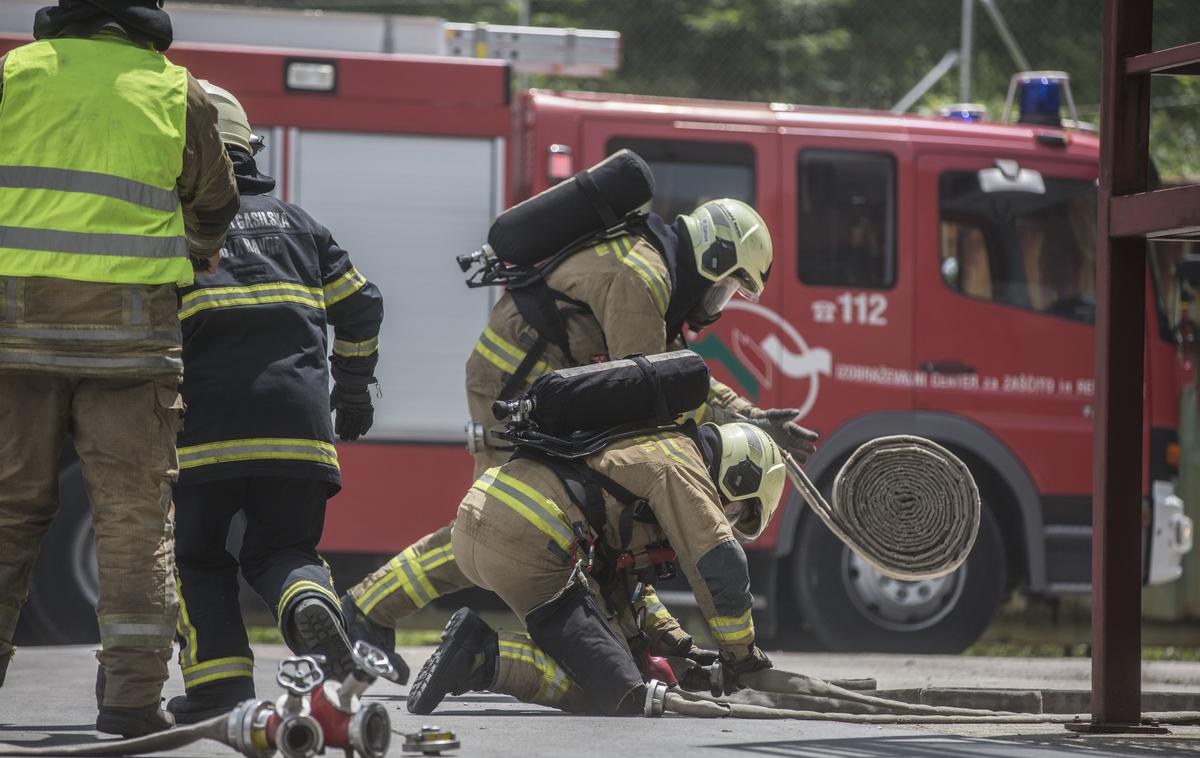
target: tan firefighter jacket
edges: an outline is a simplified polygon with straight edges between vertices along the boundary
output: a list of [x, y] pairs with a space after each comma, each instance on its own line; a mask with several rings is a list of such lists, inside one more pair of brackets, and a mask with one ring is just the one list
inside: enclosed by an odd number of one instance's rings
[[[548, 287], [587, 306], [591, 314], [571, 313], [569, 304], [559, 303], [568, 310], [565, 318], [572, 357], [581, 363], [609, 360], [636, 354], [654, 354], [681, 347], [667, 344], [665, 316], [671, 293], [671, 280], [664, 257], [642, 236], [624, 235], [602, 242], [571, 255], [546, 276]], [[492, 310], [489, 321], [466, 364], [466, 383], [471, 420], [490, 428], [496, 424], [489, 409], [537, 339], [537, 332], [523, 320], [511, 295], [505, 294]], [[733, 414], [754, 407], [726, 386], [714, 380], [707, 405], [692, 416], [697, 420], [733, 421]], [[526, 386], [545, 373], [572, 365], [558, 347], [550, 344], [527, 378]], [[497, 463], [504, 458], [490, 457], [489, 463]]]
[[[627, 597], [653, 574], [652, 558], [659, 547], [674, 549], [678, 566], [693, 589], [699, 607], [718, 646], [738, 659], [748, 654], [754, 640], [747, 560], [723, 513], [720, 499], [695, 443], [682, 433], [663, 433], [620, 441], [585, 459], [586, 464], [646, 501], [653, 523], [634, 519], [625, 550], [632, 554], [632, 566], [620, 571], [619, 589]], [[512, 563], [514, 571], [561, 568], [566, 577], [576, 562], [587, 562], [587, 548], [577, 535], [590, 533], [583, 512], [573, 503], [557, 474], [547, 464], [521, 457], [484, 472], [461, 503], [454, 526], [504, 554], [522, 557]], [[645, 586], [637, 607], [646, 607], [646, 628], [657, 652], [666, 652], [687, 636]], [[615, 552], [621, 552], [622, 515], [627, 507], [605, 492], [606, 526], [600, 537]], [[606, 599], [610, 612], [619, 617], [629, 613], [628, 604], [612, 593]], [[531, 609], [553, 597], [527, 599], [523, 606]]]

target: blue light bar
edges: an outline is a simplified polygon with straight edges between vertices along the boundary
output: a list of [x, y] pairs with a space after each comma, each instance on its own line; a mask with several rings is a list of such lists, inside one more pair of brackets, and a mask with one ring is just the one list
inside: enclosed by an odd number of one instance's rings
[[937, 111], [937, 115], [942, 118], [953, 120], [958, 120], [969, 123], [973, 123], [985, 120], [987, 116], [987, 109], [985, 105], [976, 103], [957, 103], [941, 107]]
[[1062, 122], [1060, 111], [1063, 85], [1063, 80], [1043, 75], [1023, 78], [1018, 82], [1019, 123], [1025, 123], [1060, 127]]

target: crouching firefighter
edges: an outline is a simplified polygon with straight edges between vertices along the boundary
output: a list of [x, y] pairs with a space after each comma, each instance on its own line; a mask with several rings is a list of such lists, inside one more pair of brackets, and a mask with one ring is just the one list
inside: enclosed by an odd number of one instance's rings
[[[685, 574], [718, 647], [727, 685], [735, 688], [738, 674], [768, 668], [771, 662], [756, 646], [747, 560], [739, 541], [760, 535], [773, 515], [785, 485], [785, 464], [777, 444], [761, 428], [746, 422], [691, 424], [612, 439], [581, 459], [520, 444], [511, 461], [483, 473], [463, 499], [452, 528], [452, 546], [461, 570], [473, 584], [497, 593], [525, 625], [528, 635], [495, 632], [468, 608], [460, 609], [449, 621], [441, 644], [419, 673], [407, 699], [410, 712], [429, 714], [448, 693], [488, 690], [568, 711], [613, 715], [638, 713], [644, 700], [643, 672], [638, 664], [646, 646], [645, 623], [657, 610], [637, 601], [672, 559]], [[688, 640], [676, 653], [699, 658], [705, 655]]]
[[[557, 369], [631, 355], [659, 353], [680, 342], [685, 327], [697, 330], [715, 321], [735, 292], [755, 301], [766, 284], [772, 262], [772, 243], [766, 224], [754, 209], [739, 200], [723, 199], [708, 202], [669, 224], [655, 214], [627, 216], [619, 222], [620, 230], [592, 243], [566, 252], [551, 266], [540, 270], [526, 287], [512, 287], [500, 298], [465, 367], [475, 476], [506, 461], [512, 446], [493, 435], [492, 402], [516, 396], [540, 376]], [[445, 594], [471, 585], [451, 550], [449, 525], [415, 542], [350, 590], [343, 598], [344, 610], [375, 645], [407, 615]], [[696, 421], [722, 422], [746, 418], [766, 431], [802, 463], [813, 451], [816, 434], [795, 424], [796, 409], [760, 410], [714, 379], [706, 402], [691, 410]], [[497, 219], [490, 240], [505, 221], [522, 221], [526, 238], [539, 236], [541, 223], [527, 212], [530, 204], [563, 189], [574, 193], [578, 178], [513, 208]], [[646, 194], [625, 205], [635, 207], [650, 198]], [[624, 150], [649, 174], [641, 159]], [[534, 314], [550, 314], [549, 324]]]
[[[339, 680], [350, 671], [353, 662], [329, 568], [315, 549], [322, 534], [327, 499], [338, 492], [341, 481], [330, 416], [332, 402], [339, 439], [354, 440], [372, 427], [372, 405], [367, 385], [373, 382], [383, 305], [379, 290], [359, 273], [326, 229], [298, 207], [268, 196], [276, 182], [258, 171], [253, 156], [262, 143], [250, 130], [246, 114], [233, 94], [205, 81], [205, 88], [218, 110], [221, 136], [232, 161], [241, 200], [216, 273], [197, 277], [195, 284], [181, 291], [180, 311], [187, 371], [182, 391], [187, 407], [186, 424], [178, 439], [181, 474], [175, 493], [177, 527], [176, 554], [180, 595], [179, 658], [187, 694], [172, 699], [167, 706], [179, 723], [192, 723], [225, 711], [254, 695], [253, 658], [238, 605], [238, 570], [272, 610], [287, 645], [298, 654], [324, 654], [326, 672]], [[246, 517], [245, 534], [237, 560], [225, 550], [231, 520], [239, 511]], [[334, 327], [333, 358], [328, 360], [326, 325]], [[331, 367], [335, 383], [331, 400], [328, 383]]]

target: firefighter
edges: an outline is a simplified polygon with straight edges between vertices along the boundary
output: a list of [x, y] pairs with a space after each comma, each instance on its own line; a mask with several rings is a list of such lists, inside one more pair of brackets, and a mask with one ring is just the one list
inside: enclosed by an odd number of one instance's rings
[[[179, 723], [192, 723], [224, 712], [254, 695], [253, 658], [239, 610], [237, 569], [271, 609], [287, 645], [298, 654], [324, 654], [326, 673], [341, 680], [353, 666], [338, 600], [328, 567], [315, 549], [322, 534], [327, 498], [337, 493], [341, 483], [330, 413], [332, 407], [340, 440], [356, 440], [372, 426], [372, 403], [368, 388], [374, 380], [383, 303], [379, 290], [359, 273], [328, 230], [301, 209], [270, 196], [276, 181], [258, 170], [253, 156], [262, 146], [237, 98], [221, 87], [202, 82], [218, 112], [221, 137], [232, 161], [242, 203], [221, 253], [222, 267], [181, 291], [180, 309], [187, 374], [181, 391], [189, 413], [179, 439], [180, 478], [175, 493], [177, 527], [176, 556], [180, 592], [179, 657], [186, 694], [172, 699], [167, 706]], [[237, 560], [225, 550], [231, 520], [240, 510], [247, 524]], [[333, 357], [327, 359], [327, 325], [333, 327]], [[336, 383], [330, 396], [330, 370]]]
[[212, 267], [239, 202], [230, 165], [217, 133], [215, 112], [196, 80], [161, 54], [172, 43], [171, 21], [155, 0], [63, 0], [36, 13], [33, 41], [0, 58], [0, 427], [6, 431], [0, 443], [0, 684], [13, 653], [12, 639], [40, 543], [56, 513], [59, 453], [69, 432], [81, 463], [92, 511], [99, 567], [97, 731], [130, 736], [162, 731], [173, 722], [159, 707], [178, 610], [172, 571], [171, 483], [177, 473], [175, 442], [182, 409], [179, 388], [182, 366], [176, 288], [193, 282], [193, 267]]
[[[540, 375], [559, 368], [638, 353], [655, 355], [680, 341], [686, 325], [698, 330], [714, 322], [736, 292], [756, 301], [766, 282], [772, 263], [772, 244], [766, 224], [752, 207], [738, 200], [722, 199], [707, 202], [669, 225], [653, 213], [627, 234], [598, 243], [567, 258], [545, 278], [560, 304], [567, 340], [555, 345], [523, 318], [524, 309], [509, 292], [499, 300], [466, 365], [468, 405], [478, 443], [473, 446], [476, 475], [507, 460], [511, 450], [486, 428], [494, 400], [515, 396]], [[383, 644], [401, 619], [441, 595], [470, 585], [454, 559], [448, 526], [418, 540], [350, 590], [342, 599], [353, 637]], [[802, 463], [813, 451], [816, 434], [796, 424], [797, 409], [760, 410], [714, 379], [708, 402], [694, 414], [696, 421], [725, 422], [745, 418], [763, 429]]]
[[441, 644], [419, 672], [406, 702], [411, 713], [429, 714], [448, 693], [489, 690], [572, 712], [622, 716], [640, 711], [644, 698], [643, 675], [631, 653], [639, 650], [641, 612], [629, 602], [659, 573], [654, 564], [677, 558], [719, 648], [718, 662], [728, 669], [727, 686], [732, 692], [737, 675], [770, 667], [770, 661], [755, 644], [747, 561], [738, 539], [753, 539], [766, 528], [785, 486], [786, 471], [778, 446], [760, 427], [744, 422], [701, 425], [694, 439], [682, 433], [663, 433], [616, 442], [576, 465], [560, 460], [521, 454], [499, 467], [485, 470], [462, 501], [452, 528], [452, 547], [460, 568], [472, 583], [497, 593], [522, 621], [529, 635], [496, 632], [465, 607], [448, 622]]

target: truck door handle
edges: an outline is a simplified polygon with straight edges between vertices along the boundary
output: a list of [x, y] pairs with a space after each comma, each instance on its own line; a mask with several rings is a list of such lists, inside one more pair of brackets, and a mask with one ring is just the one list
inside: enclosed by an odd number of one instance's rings
[[924, 362], [918, 365], [920, 370], [927, 373], [932, 373], [956, 375], [961, 374], [978, 374], [977, 369], [973, 366], [957, 360], [944, 360], [940, 361]]

